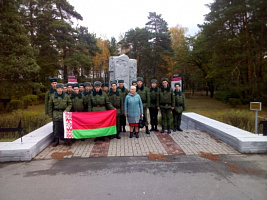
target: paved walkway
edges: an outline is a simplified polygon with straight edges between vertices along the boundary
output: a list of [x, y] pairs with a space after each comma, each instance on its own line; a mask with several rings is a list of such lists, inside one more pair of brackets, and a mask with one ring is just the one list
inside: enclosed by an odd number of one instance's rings
[[116, 139], [103, 141], [94, 142], [93, 139], [85, 139], [85, 141], [77, 140], [72, 140], [70, 146], [65, 146], [62, 141], [57, 147], [52, 147], [52, 143], [33, 159], [37, 160], [57, 158], [58, 159], [76, 157], [100, 157], [123, 156], [147, 156], [150, 154], [177, 155], [196, 155], [202, 152], [216, 154], [241, 154], [228, 145], [200, 130], [185, 130], [182, 132], [175, 132], [170, 135], [166, 133], [162, 134], [159, 132], [153, 132], [149, 135], [145, 134], [144, 130], [141, 130], [139, 138], [129, 138], [129, 130], [125, 133], [121, 133], [121, 140]]

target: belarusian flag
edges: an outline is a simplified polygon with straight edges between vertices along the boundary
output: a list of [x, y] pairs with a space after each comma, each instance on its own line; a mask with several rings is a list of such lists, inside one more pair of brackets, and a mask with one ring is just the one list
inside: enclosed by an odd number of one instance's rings
[[81, 139], [84, 138], [90, 138], [106, 136], [116, 134], [116, 111], [115, 109], [113, 110], [94, 112], [67, 112], [63, 113], [64, 133], [64, 137], [67, 138]]

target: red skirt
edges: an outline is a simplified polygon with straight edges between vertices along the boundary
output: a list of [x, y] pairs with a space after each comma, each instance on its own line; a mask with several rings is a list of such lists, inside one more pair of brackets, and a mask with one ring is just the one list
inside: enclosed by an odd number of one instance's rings
[[138, 123], [129, 123], [129, 126], [138, 126]]

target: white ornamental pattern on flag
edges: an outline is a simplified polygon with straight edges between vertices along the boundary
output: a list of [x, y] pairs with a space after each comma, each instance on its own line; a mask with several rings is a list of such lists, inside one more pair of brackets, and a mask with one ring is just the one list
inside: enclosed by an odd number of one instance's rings
[[64, 137], [67, 138], [73, 138], [73, 134], [72, 130], [73, 132], [72, 121], [72, 112], [66, 112], [63, 114], [64, 126]]

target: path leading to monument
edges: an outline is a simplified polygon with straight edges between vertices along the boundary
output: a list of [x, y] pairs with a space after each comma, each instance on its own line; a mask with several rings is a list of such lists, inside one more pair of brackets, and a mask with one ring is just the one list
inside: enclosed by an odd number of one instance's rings
[[125, 133], [121, 133], [121, 140], [116, 139], [103, 141], [94, 142], [93, 139], [85, 139], [85, 141], [77, 140], [71, 140], [71, 146], [67, 147], [62, 142], [56, 147], [52, 147], [52, 143], [33, 159], [37, 160], [57, 158], [57, 159], [77, 157], [108, 157], [117, 156], [115, 157], [124, 156], [148, 156], [151, 154], [174, 155], [199, 155], [201, 152], [215, 154], [240, 154], [240, 153], [228, 145], [200, 130], [185, 130], [182, 132], [173, 132], [170, 135], [166, 133], [162, 134], [159, 132], [153, 132], [149, 135], [145, 134], [144, 129], [140, 133], [140, 138], [129, 138], [129, 130]]

